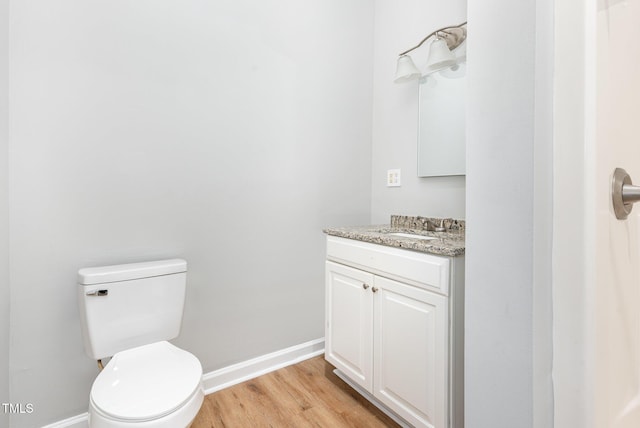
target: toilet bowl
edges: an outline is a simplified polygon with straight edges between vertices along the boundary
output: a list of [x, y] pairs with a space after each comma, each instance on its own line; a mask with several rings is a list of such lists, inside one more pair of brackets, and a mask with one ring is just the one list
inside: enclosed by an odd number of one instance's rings
[[78, 273], [78, 294], [85, 350], [88, 356], [97, 360], [101, 368], [103, 359], [110, 358], [108, 363], [99, 373], [93, 383], [89, 399], [89, 428], [186, 428], [190, 426], [203, 402], [202, 366], [194, 355], [167, 342], [178, 336], [181, 327], [185, 296], [187, 263], [181, 259], [166, 260], [80, 269]]
[[202, 383], [202, 369], [197, 357], [165, 341], [162, 341], [116, 353], [94, 381], [90, 394], [89, 423], [92, 428], [128, 428], [133, 427], [156, 428], [188, 427], [199, 411], [204, 398], [204, 391]]

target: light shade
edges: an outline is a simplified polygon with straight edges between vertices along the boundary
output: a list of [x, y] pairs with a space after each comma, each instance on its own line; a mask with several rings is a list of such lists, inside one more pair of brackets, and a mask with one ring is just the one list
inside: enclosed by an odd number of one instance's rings
[[431, 45], [427, 65], [428, 71], [433, 72], [454, 66], [457, 62], [455, 56], [448, 47], [446, 42], [444, 39], [438, 38]]
[[396, 75], [394, 81], [396, 83], [402, 83], [411, 81], [416, 80], [420, 78], [422, 74], [415, 65], [412, 60], [410, 56], [406, 55], [400, 55], [397, 62], [397, 66]]

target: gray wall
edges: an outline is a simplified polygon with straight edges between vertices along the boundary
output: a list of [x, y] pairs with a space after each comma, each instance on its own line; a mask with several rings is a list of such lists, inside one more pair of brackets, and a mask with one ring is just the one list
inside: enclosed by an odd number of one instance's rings
[[[9, 280], [9, 223], [8, 214], [9, 210], [8, 203], [8, 153], [9, 148], [8, 121], [8, 102], [8, 63], [9, 53], [8, 49], [9, 7], [9, 0], [2, 0], [0, 4], [0, 57], [0, 403], [8, 403], [10, 398], [9, 389], [9, 347], [10, 339], [9, 316], [10, 307], [9, 302], [10, 291]], [[0, 426], [9, 426], [8, 415], [0, 410]]]
[[551, 187], [552, 143], [552, 2], [545, 0], [518, 2], [503, 0], [480, 1], [469, 0], [468, 78], [469, 92], [467, 139], [467, 214], [465, 323], [465, 417], [468, 428], [552, 427], [551, 354], [551, 249], [552, 191]]
[[[466, 0], [448, 1], [444, 4], [435, 0], [375, 0], [375, 14], [372, 148], [373, 152], [372, 177], [372, 223], [388, 223], [390, 214], [421, 215], [439, 217], [465, 218], [465, 180], [463, 176], [453, 177], [417, 178], [418, 82], [397, 84], [393, 82], [398, 54], [414, 46], [432, 31], [447, 25], [456, 25], [466, 20]], [[402, 187], [386, 187], [386, 170], [400, 168], [402, 172]], [[425, 65], [429, 50], [428, 43], [411, 53], [417, 65]]]
[[189, 283], [182, 334], [176, 342], [199, 357], [207, 371], [323, 336], [323, 267], [325, 226], [369, 223], [370, 214], [373, 5], [364, 0], [214, 1], [192, 0], [177, 2], [151, 0], [102, 2], [29, 0], [11, 3], [11, 236], [11, 401], [34, 403], [34, 414], [13, 416], [12, 428], [34, 427], [85, 412], [97, 365], [83, 353], [75, 291], [76, 271], [80, 267], [184, 256], [189, 261]]

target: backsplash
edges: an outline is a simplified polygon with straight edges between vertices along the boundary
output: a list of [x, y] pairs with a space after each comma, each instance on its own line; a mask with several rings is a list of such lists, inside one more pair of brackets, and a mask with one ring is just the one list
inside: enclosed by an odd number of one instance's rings
[[415, 216], [391, 215], [390, 225], [392, 228], [407, 229], [432, 231], [442, 223], [447, 231], [454, 231], [465, 230], [465, 221], [448, 218], [434, 218]]

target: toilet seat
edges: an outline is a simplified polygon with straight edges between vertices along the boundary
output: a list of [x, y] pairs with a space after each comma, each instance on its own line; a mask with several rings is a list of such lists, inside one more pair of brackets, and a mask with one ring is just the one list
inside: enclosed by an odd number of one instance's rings
[[162, 341], [118, 352], [100, 373], [93, 384], [90, 395], [91, 407], [97, 412], [110, 419], [126, 422], [143, 422], [162, 418], [174, 412], [193, 399], [194, 395], [201, 393], [202, 368], [198, 359], [193, 355], [165, 341]]

